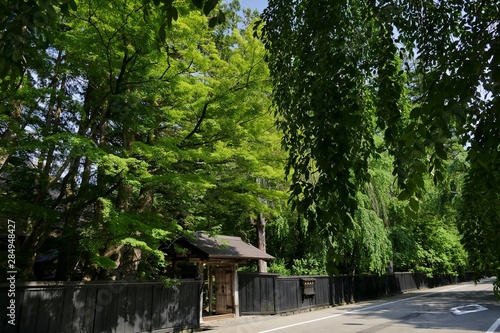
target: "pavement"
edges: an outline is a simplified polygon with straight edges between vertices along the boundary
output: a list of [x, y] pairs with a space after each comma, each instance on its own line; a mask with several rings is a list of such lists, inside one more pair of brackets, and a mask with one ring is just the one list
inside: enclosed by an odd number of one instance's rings
[[368, 333], [385, 332], [390, 333], [411, 332], [436, 332], [443, 333], [474, 332], [489, 333], [500, 332], [500, 303], [494, 298], [492, 283], [495, 279], [485, 279], [477, 284], [468, 283], [436, 288], [419, 290], [401, 295], [372, 301], [333, 307], [291, 315], [247, 316], [203, 323], [201, 327], [203, 331], [218, 333], [312, 333], [319, 332], [352, 333]]

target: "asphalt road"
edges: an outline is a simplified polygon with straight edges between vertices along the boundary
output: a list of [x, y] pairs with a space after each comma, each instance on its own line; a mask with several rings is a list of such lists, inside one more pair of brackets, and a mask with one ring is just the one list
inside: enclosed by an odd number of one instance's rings
[[487, 333], [500, 332], [500, 304], [494, 298], [492, 288], [492, 279], [485, 279], [478, 284], [468, 283], [444, 287], [422, 290], [380, 300], [330, 308], [291, 315], [261, 316], [252, 316], [209, 322], [202, 325], [203, 330], [208, 332], [229, 333], [307, 333], [324, 332], [347, 333], [366, 333], [385, 332], [389, 333], [414, 332], [438, 332], [442, 333], [453, 332], [478, 332]]

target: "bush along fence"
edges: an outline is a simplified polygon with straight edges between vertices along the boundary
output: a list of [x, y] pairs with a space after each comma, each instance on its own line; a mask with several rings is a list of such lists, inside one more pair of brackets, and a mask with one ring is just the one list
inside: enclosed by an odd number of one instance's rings
[[[193, 280], [186, 281], [181, 280], [179, 284], [168, 288], [158, 281], [143, 282], [131, 281], [108, 281], [83, 283], [71, 282], [29, 282], [16, 284], [15, 297], [16, 301], [15, 316], [15, 325], [8, 324], [9, 316], [0, 317], [0, 332], [31, 333], [59, 333], [124, 332], [171, 332], [189, 329], [198, 328], [200, 321], [200, 282]], [[6, 309], [8, 306], [6, 297], [0, 297], [0, 308]], [[0, 294], [6, 295], [8, 291], [8, 286], [0, 285]]]
[[327, 276], [298, 276], [282, 277], [274, 274], [238, 273], [239, 288], [240, 310], [241, 315], [270, 314], [289, 312], [317, 307], [336, 305], [383, 297], [417, 289], [438, 287], [472, 280], [472, 272], [461, 276], [440, 275], [429, 279], [425, 275], [413, 273], [398, 273], [382, 275], [336, 276], [331, 279]]

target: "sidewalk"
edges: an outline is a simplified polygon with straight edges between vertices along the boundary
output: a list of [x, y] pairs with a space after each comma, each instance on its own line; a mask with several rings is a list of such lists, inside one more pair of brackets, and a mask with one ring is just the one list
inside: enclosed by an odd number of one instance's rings
[[322, 306], [318, 307], [287, 312], [271, 315], [244, 315], [239, 317], [229, 318], [224, 318], [217, 320], [208, 320], [204, 322], [200, 325], [200, 331], [205, 331], [220, 330], [229, 329], [235, 326], [240, 326], [257, 327], [261, 326], [264, 322], [272, 320], [278, 317], [283, 317], [292, 316], [300, 313], [304, 313], [318, 311], [330, 308], [337, 308], [339, 309], [343, 306]]
[[200, 331], [207, 331], [223, 329], [230, 328], [239, 325], [259, 326], [262, 322], [270, 320], [281, 315], [256, 315], [242, 316], [234, 318], [215, 320], [205, 322], [200, 325]]

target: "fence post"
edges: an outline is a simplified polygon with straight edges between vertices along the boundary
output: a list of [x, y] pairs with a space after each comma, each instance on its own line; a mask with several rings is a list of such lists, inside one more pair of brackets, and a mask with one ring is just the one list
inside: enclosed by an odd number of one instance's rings
[[274, 276], [273, 279], [273, 284], [272, 282], [273, 290], [273, 305], [275, 315], [277, 313], [278, 313], [277, 299], [277, 295], [276, 282], [277, 276]]
[[334, 280], [333, 276], [329, 276], [329, 303], [332, 307], [334, 304], [335, 291], [334, 286]]

